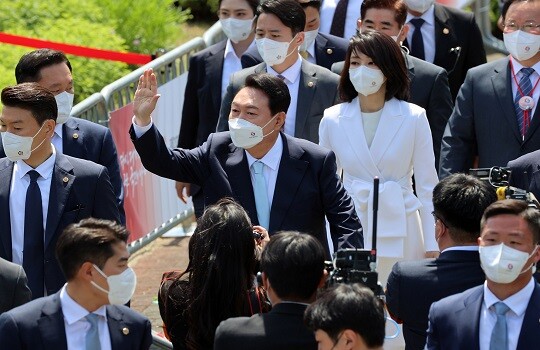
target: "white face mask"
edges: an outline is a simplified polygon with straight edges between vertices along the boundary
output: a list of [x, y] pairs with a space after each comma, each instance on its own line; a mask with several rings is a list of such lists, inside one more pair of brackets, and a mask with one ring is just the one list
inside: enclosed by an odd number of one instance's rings
[[536, 55], [540, 48], [540, 35], [531, 34], [520, 30], [515, 31], [510, 33], [503, 33], [504, 42], [505, 46], [511, 55], [518, 60], [528, 60]]
[[503, 243], [491, 246], [480, 246], [479, 250], [481, 265], [488, 279], [496, 283], [507, 284], [516, 280], [520, 274], [530, 270], [534, 263], [523, 271], [522, 270], [529, 258], [536, 253], [537, 245], [530, 255], [529, 254], [507, 246]]
[[107, 276], [95, 265], [92, 266], [106, 279], [109, 287], [109, 291], [101, 287], [93, 281], [90, 283], [99, 290], [107, 294], [110, 305], [125, 305], [132, 297], [136, 287], [137, 280], [136, 275], [133, 269], [129, 267], [120, 274]]
[[229, 119], [228, 123], [231, 137], [232, 141], [235, 146], [240, 148], [247, 149], [251, 148], [258, 144], [267, 136], [271, 134], [274, 130], [267, 134], [263, 136], [263, 128], [267, 126], [277, 115], [273, 117], [262, 127], [261, 127], [241, 118], [237, 118]]
[[403, 26], [398, 33], [397, 35], [393, 36], [391, 36], [392, 39], [399, 44], [401, 44], [401, 42], [398, 42], [398, 39], [401, 34], [401, 33], [403, 29]]
[[279, 64], [283, 63], [286, 58], [290, 55], [296, 51], [294, 50], [288, 54], [288, 50], [291, 43], [295, 40], [296, 36], [289, 42], [281, 42], [266, 38], [261, 38], [255, 40], [258, 51], [261, 56], [266, 64], [271, 67]]
[[317, 28], [317, 29], [309, 31], [305, 31], [304, 34], [304, 40], [299, 49], [301, 51], [307, 51], [308, 49], [315, 40], [319, 32], [319, 28]]
[[365, 96], [378, 92], [385, 81], [385, 77], [381, 70], [375, 69], [363, 65], [358, 68], [349, 69], [349, 76], [350, 80], [354, 87], [357, 92]]
[[431, 6], [434, 2], [434, 0], [404, 0], [409, 10], [416, 12], [423, 13], [427, 11]]
[[65, 91], [55, 96], [56, 101], [58, 109], [58, 113], [56, 121], [57, 124], [61, 124], [65, 123], [70, 115], [71, 110], [73, 105], [74, 95]]
[[2, 136], [2, 142], [3, 146], [6, 156], [10, 161], [14, 162], [20, 160], [27, 160], [31, 155], [31, 153], [41, 146], [45, 142], [46, 138], [37, 146], [33, 149], [31, 149], [33, 140], [39, 133], [42, 129], [45, 124], [44, 123], [41, 127], [33, 137], [26, 137], [13, 134], [9, 132], [4, 132]]
[[225, 34], [229, 39], [235, 43], [237, 43], [248, 38], [252, 31], [253, 23], [253, 19], [244, 20], [240, 19], [232, 18], [225, 19], [220, 19], [221, 26]]

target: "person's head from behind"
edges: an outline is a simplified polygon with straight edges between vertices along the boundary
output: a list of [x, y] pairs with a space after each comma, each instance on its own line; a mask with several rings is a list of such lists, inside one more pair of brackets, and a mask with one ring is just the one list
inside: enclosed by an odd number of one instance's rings
[[121, 305], [127, 303], [132, 297], [136, 284], [136, 277], [134, 271], [128, 267], [128, 260], [130, 255], [127, 248], [129, 233], [124, 227], [108, 220], [88, 218], [67, 227], [59, 237], [56, 246], [56, 257], [68, 283], [67, 292], [76, 302], [83, 301], [85, 307], [91, 307], [92, 311], [106, 304], [114, 304]]
[[65, 122], [69, 116], [73, 104], [74, 90], [72, 75], [72, 68], [70, 62], [63, 52], [50, 49], [38, 49], [25, 54], [20, 59], [15, 69], [15, 76], [18, 84], [26, 82], [36, 82], [53, 93], [57, 102], [58, 108], [58, 118], [57, 123], [61, 124]]
[[259, 53], [268, 66], [270, 66], [280, 73], [284, 71], [295, 63], [298, 58], [298, 48], [303, 43], [304, 37], [304, 29], [306, 22], [306, 16], [304, 10], [297, 0], [267, 0], [262, 2], [257, 11], [256, 36], [256, 42]]
[[259, 2], [259, 0], [219, 0], [218, 7], [218, 16], [223, 30], [228, 38], [235, 43], [248, 39], [253, 39], [253, 22]]
[[433, 214], [435, 221], [435, 236], [441, 250], [443, 250], [451, 246], [476, 245], [480, 232], [480, 221], [486, 208], [497, 200], [496, 191], [492, 186], [470, 175], [458, 173], [450, 175], [439, 182], [435, 187], [433, 191], [433, 200], [434, 210]]
[[324, 284], [326, 277], [326, 272], [324, 268], [325, 251], [320, 242], [311, 235], [289, 231], [285, 231], [272, 236], [262, 253], [261, 262], [262, 279], [270, 301], [274, 304], [284, 301], [302, 302], [307, 303], [314, 300], [317, 289]]
[[385, 335], [385, 320], [383, 306], [370, 289], [358, 284], [339, 284], [325, 290], [314, 303], [308, 306], [304, 315], [304, 320], [307, 326], [314, 331], [319, 350], [359, 350], [382, 349]]
[[409, 28], [408, 25], [405, 25], [407, 14], [407, 7], [403, 0], [364, 0], [361, 7], [361, 16], [358, 22], [358, 29], [362, 31], [370, 29], [382, 32], [392, 37], [396, 42], [401, 43], [406, 39]]
[[285, 122], [286, 114], [291, 98], [287, 86], [281, 79], [266, 73], [260, 74], [253, 74], [247, 77], [244, 86], [235, 96], [231, 104], [231, 109], [229, 117], [229, 128], [233, 143], [238, 147], [248, 149], [252, 152], [257, 153], [262, 152], [263, 156], [274, 144]]
[[340, 97], [343, 101], [350, 102], [358, 96], [370, 98], [370, 95], [383, 94], [386, 101], [395, 98], [402, 100], [407, 100], [409, 95], [409, 79], [402, 51], [396, 42], [389, 36], [381, 32], [366, 30], [351, 38], [349, 44], [343, 69], [340, 77], [339, 90]]
[[0, 119], [0, 131], [5, 133], [2, 138], [4, 150], [8, 158], [13, 161], [24, 160], [32, 166], [37, 166], [50, 156], [52, 151], [50, 141], [54, 133], [57, 110], [56, 102], [52, 93], [36, 83], [24, 83], [13, 86], [9, 86], [3, 89], [1, 95], [1, 100], [3, 107]]

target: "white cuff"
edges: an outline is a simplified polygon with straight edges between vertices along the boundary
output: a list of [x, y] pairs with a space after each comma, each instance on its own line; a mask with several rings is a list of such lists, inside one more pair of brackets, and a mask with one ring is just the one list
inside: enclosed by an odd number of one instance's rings
[[140, 126], [135, 123], [135, 116], [133, 116], [132, 119], [132, 123], [134, 131], [136, 138], [140, 138], [143, 135], [149, 130], [150, 130], [153, 125], [153, 122], [151, 118], [151, 122], [148, 125], [144, 126]]

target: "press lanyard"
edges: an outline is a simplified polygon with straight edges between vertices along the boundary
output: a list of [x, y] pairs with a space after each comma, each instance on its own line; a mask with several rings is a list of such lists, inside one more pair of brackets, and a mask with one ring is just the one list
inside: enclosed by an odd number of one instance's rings
[[521, 132], [523, 142], [525, 139], [525, 135], [530, 125], [530, 121], [531, 117], [530, 114], [533, 109], [535, 105], [535, 102], [532, 96], [537, 86], [540, 81], [540, 78], [538, 78], [535, 84], [530, 93], [530, 96], [524, 94], [517, 80], [516, 75], [514, 71], [512, 60], [510, 60], [510, 64], [512, 75], [517, 87], [518, 92], [521, 96], [518, 102], [519, 108], [523, 110], [523, 124]]

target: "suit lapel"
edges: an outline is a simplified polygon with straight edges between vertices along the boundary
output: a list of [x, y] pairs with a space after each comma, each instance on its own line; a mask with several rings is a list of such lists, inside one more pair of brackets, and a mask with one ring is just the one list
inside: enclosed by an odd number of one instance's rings
[[111, 349], [117, 349], [126, 348], [125, 340], [124, 338], [129, 335], [132, 330], [129, 329], [128, 325], [126, 325], [123, 319], [123, 314], [120, 309], [116, 307], [108, 304], [106, 308], [107, 312], [107, 321], [111, 343]]
[[64, 320], [60, 302], [59, 291], [43, 305], [42, 312], [42, 316], [37, 320], [39, 330], [44, 343], [44, 348], [49, 349], [67, 350], [67, 342], [65, 333]]
[[281, 133], [283, 144], [283, 151], [278, 171], [270, 215], [269, 232], [277, 231], [282, 225], [283, 220], [289, 211], [289, 208], [294, 198], [303, 178], [309, 164], [307, 161], [301, 160], [304, 150], [294, 143], [293, 139]]
[[444, 68], [450, 69], [441, 63], [446, 61], [447, 63], [449, 50], [451, 49], [451, 45], [449, 40], [454, 31], [449, 24], [447, 15], [442, 6], [435, 4], [434, 10], [435, 30], [435, 46], [436, 50], [434, 60], [434, 64], [441, 66]]
[[49, 198], [49, 203], [45, 234], [45, 250], [47, 247], [55, 233], [61, 217], [64, 212], [64, 210], [69, 193], [75, 179], [75, 175], [73, 173], [73, 167], [66, 157], [60, 153], [56, 153], [56, 159], [51, 181], [51, 186]]
[[300, 137], [303, 135], [303, 131], [309, 115], [310, 115], [310, 110], [315, 94], [317, 87], [317, 78], [314, 66], [305, 60], [302, 60], [300, 79], [299, 83], [298, 100], [296, 113], [295, 132], [295, 137]]
[[372, 156], [373, 162], [378, 165], [389, 146], [394, 141], [394, 137], [403, 123], [404, 119], [399, 102], [395, 99], [391, 99], [384, 104], [381, 117], [370, 149]]
[[86, 149], [84, 145], [84, 133], [79, 129], [79, 125], [75, 118], [69, 118], [63, 126], [62, 129], [62, 137], [63, 153], [76, 158], [86, 159]]
[[212, 99], [214, 106], [214, 110], [219, 111], [221, 103], [221, 84], [215, 82], [221, 82], [222, 78], [223, 71], [224, 55], [226, 44], [226, 40], [218, 44], [206, 59], [205, 67], [207, 83], [210, 85], [210, 91], [212, 95]]
[[2, 248], [1, 256], [7, 260], [12, 261], [12, 247], [9, 202], [10, 189], [14, 163], [5, 158], [0, 161], [0, 237]]
[[525, 312], [523, 323], [521, 329], [520, 335], [518, 340], [517, 349], [530, 349], [538, 347], [538, 337], [540, 333], [540, 285], [535, 282], [535, 287], [527, 308]]
[[410, 85], [412, 86], [415, 77], [415, 73], [414, 68], [415, 68], [414, 63], [410, 58], [408, 54], [404, 54], [405, 62], [407, 67], [408, 73], [408, 75], [410, 79]]
[[331, 66], [331, 64], [329, 64], [329, 58], [327, 52], [328, 49], [335, 49], [332, 47], [327, 47], [328, 43], [328, 41], [323, 35], [319, 34], [318, 34], [315, 39], [315, 59], [318, 65], [325, 67], [327, 66]]
[[480, 313], [483, 300], [483, 286], [479, 286], [476, 290], [471, 293], [468, 298], [464, 300], [462, 305], [460, 305], [460, 309], [456, 310], [456, 319], [461, 320], [460, 335], [460, 339], [464, 342], [461, 345], [467, 344], [467, 348], [474, 349], [479, 349], [479, 329]]

